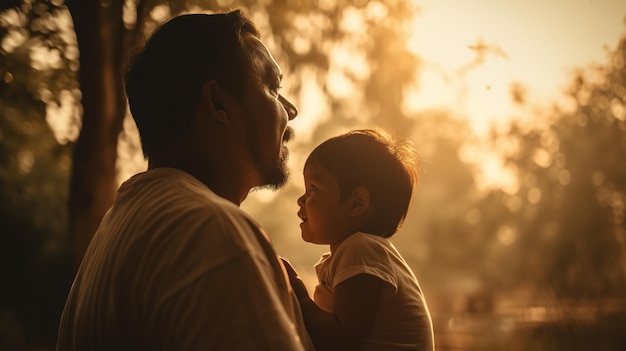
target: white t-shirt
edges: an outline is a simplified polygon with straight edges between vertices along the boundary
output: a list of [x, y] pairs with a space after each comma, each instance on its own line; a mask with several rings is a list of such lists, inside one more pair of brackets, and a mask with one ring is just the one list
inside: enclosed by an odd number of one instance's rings
[[360, 274], [370, 274], [388, 283], [383, 290], [375, 322], [370, 334], [363, 344], [362, 350], [434, 350], [434, 337], [431, 318], [425, 299], [414, 274], [395, 247], [388, 239], [374, 235], [362, 233], [355, 233], [344, 240], [332, 255], [326, 252], [315, 266], [319, 282], [314, 291], [314, 301], [322, 309], [333, 314], [333, 290], [341, 282]]
[[297, 300], [288, 282], [286, 273], [268, 239], [256, 223], [234, 204], [216, 195], [201, 182], [183, 171], [170, 168], [157, 168], [134, 176], [120, 186], [115, 204], [105, 215], [85, 255], [69, 294], [61, 320], [57, 350], [314, 350], [304, 326]]

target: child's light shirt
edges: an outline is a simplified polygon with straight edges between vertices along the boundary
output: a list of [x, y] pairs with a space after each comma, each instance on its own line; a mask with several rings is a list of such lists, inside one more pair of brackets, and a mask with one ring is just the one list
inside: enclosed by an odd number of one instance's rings
[[425, 299], [414, 274], [393, 244], [387, 239], [379, 236], [363, 233], [355, 233], [344, 240], [337, 248], [333, 254], [325, 253], [315, 265], [319, 284], [315, 287], [314, 300], [319, 307], [328, 312], [333, 313], [333, 290], [340, 283], [352, 277], [362, 274], [368, 274], [379, 278], [387, 283], [382, 293], [377, 315], [371, 333], [365, 341], [362, 350], [434, 350], [434, 338], [431, 318]]

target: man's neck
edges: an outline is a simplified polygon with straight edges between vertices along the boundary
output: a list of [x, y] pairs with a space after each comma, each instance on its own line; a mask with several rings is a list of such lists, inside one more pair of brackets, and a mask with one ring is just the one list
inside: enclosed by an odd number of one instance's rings
[[243, 185], [238, 182], [239, 177], [227, 168], [204, 164], [183, 158], [169, 157], [162, 155], [150, 157], [148, 169], [152, 169], [166, 167], [179, 169], [189, 174], [204, 184], [215, 193], [219, 196], [226, 199], [239, 206], [246, 197], [250, 189], [245, 189]]

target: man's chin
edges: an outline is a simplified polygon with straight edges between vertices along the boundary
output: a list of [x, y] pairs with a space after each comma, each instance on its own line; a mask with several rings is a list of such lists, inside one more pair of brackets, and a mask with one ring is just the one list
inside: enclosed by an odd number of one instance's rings
[[264, 186], [264, 187], [268, 188], [272, 190], [277, 190], [285, 186], [289, 178], [289, 174], [288, 174], [285, 169], [281, 174], [276, 174], [273, 178], [269, 179], [268, 180]]
[[289, 156], [289, 152], [287, 148], [283, 146], [277, 163], [274, 168], [266, 172], [265, 181], [266, 186], [271, 189], [276, 190], [282, 188], [286, 184], [288, 180], [290, 175], [287, 163]]
[[282, 167], [271, 170], [272, 171], [265, 172], [263, 181], [261, 185], [256, 188], [258, 189], [264, 189], [277, 190], [285, 186], [289, 178], [289, 172], [285, 165], [281, 165]]
[[261, 184], [254, 189], [264, 189], [277, 190], [283, 187], [287, 182], [289, 178], [289, 171], [288, 167], [287, 162], [289, 156], [289, 152], [287, 148], [283, 146], [280, 153], [279, 157], [275, 164], [271, 167], [266, 167], [262, 172]]

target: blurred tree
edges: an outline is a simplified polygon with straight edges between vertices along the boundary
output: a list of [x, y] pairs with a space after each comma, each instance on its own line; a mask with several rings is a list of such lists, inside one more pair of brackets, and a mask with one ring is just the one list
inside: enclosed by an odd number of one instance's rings
[[480, 238], [468, 234], [471, 222], [466, 221], [466, 216], [477, 196], [474, 177], [474, 167], [460, 157], [462, 146], [470, 139], [471, 131], [467, 122], [440, 111], [428, 111], [415, 116], [416, 124], [414, 139], [422, 161], [421, 177], [413, 198], [413, 202], [401, 231], [393, 240], [400, 243], [406, 259], [418, 268], [420, 276], [431, 283], [430, 288], [435, 289], [451, 284], [445, 276], [456, 279], [462, 276], [474, 275], [471, 266], [476, 257], [470, 244]]
[[[82, 123], [79, 135], [74, 146], [73, 163], [70, 186], [69, 206], [70, 234], [73, 240], [75, 260], [80, 261], [103, 215], [113, 202], [118, 184], [116, 168], [118, 138], [121, 131], [126, 113], [126, 102], [123, 94], [122, 79], [122, 69], [123, 63], [131, 48], [135, 46], [142, 37], [143, 21], [145, 1], [140, 0], [130, 3], [124, 0], [102, 1], [92, 1], [68, 0], [67, 5], [72, 15], [80, 56], [80, 67], [78, 78], [82, 95]], [[136, 13], [135, 19], [132, 15], [124, 16], [126, 6], [137, 6], [132, 10], [126, 8], [127, 12]]]
[[[427, 125], [429, 117], [418, 117], [417, 130], [426, 129], [430, 135], [414, 134], [419, 146], [434, 146], [435, 152], [425, 152], [424, 174], [405, 227], [395, 240], [405, 247], [413, 247], [407, 257], [422, 278], [426, 289], [462, 293], [489, 290], [499, 293], [541, 294], [563, 298], [623, 298], [626, 294], [626, 106], [626, 37], [620, 41], [606, 65], [591, 67], [577, 72], [568, 91], [569, 106], [554, 107], [548, 111], [533, 111], [532, 125], [515, 120], [506, 132], [492, 135], [492, 148], [506, 155], [507, 164], [518, 178], [518, 189], [494, 189], [484, 193], [477, 192], [472, 167], [459, 158], [459, 153], [471, 138], [469, 134], [445, 133], [446, 127], [461, 132], [462, 126], [439, 116], [435, 125]], [[419, 219], [413, 223], [412, 215]]]
[[497, 140], [508, 145], [513, 141], [514, 147], [508, 155], [508, 163], [517, 173], [521, 185], [515, 194], [496, 193], [491, 194], [505, 205], [495, 212], [491, 220], [500, 219], [499, 229], [490, 228], [497, 237], [498, 230], [504, 230], [513, 242], [510, 249], [516, 251], [516, 255], [502, 255], [498, 260], [498, 267], [518, 267], [511, 273], [517, 273], [516, 284], [536, 284], [536, 288], [549, 290], [558, 297], [581, 298], [626, 297], [626, 223], [625, 219], [626, 185], [626, 37], [621, 39], [608, 64], [578, 71], [568, 92], [571, 107], [554, 107], [541, 122], [530, 127], [514, 122], [506, 135]]
[[56, 133], [47, 121], [46, 110], [53, 116], [70, 94], [73, 71], [62, 63], [59, 48], [64, 46], [63, 32], [55, 29], [56, 23], [47, 17], [58, 8], [44, 8], [25, 4], [0, 14], [0, 247], [0, 274], [2, 285], [0, 292], [0, 349], [20, 349], [19, 345], [25, 340], [37, 344], [52, 344], [56, 339], [56, 328], [72, 276], [71, 261], [68, 257], [66, 204], [67, 198], [67, 182], [71, 161], [71, 145], [57, 142]]

